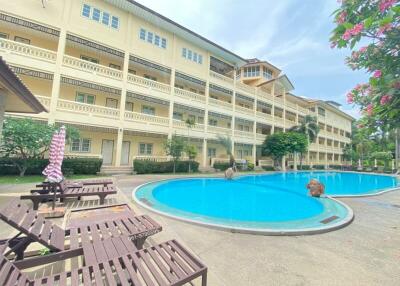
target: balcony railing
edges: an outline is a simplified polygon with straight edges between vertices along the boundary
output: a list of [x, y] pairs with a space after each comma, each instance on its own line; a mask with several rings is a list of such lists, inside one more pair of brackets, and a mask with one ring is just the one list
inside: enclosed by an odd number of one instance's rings
[[47, 108], [51, 107], [50, 106], [51, 98], [46, 96], [42, 96], [36, 95], [35, 96], [41, 104]]
[[255, 94], [255, 89], [256, 91], [255, 87], [250, 86], [242, 83], [241, 82], [237, 82], [236, 85], [237, 88], [245, 92], [247, 92], [253, 95]]
[[263, 120], [269, 119], [267, 120], [273, 120], [273, 116], [271, 114], [265, 113], [258, 111], [257, 112], [257, 118]]
[[69, 55], [64, 55], [63, 61], [63, 65], [66, 66], [77, 69], [89, 72], [95, 73], [95, 74], [115, 79], [120, 80], [122, 80], [123, 76], [122, 75], [122, 71], [97, 64], [90, 62], [75, 57], [67, 56]]
[[259, 140], [264, 141], [265, 139], [268, 135], [266, 134], [257, 133], [256, 135], [256, 139]]
[[191, 100], [197, 101], [203, 103], [205, 102], [205, 97], [206, 96], [202, 95], [192, 92], [188, 91], [178, 88], [174, 88], [174, 92], [176, 96], [186, 99]]
[[286, 101], [286, 106], [287, 106], [295, 110], [297, 110], [297, 108], [296, 104], [291, 102], [287, 100]]
[[210, 77], [213, 78], [217, 79], [230, 84], [233, 84], [234, 80], [233, 79], [220, 74], [213, 71], [210, 71]]
[[231, 129], [217, 126], [213, 126], [209, 125], [208, 128], [208, 132], [212, 133], [221, 134], [229, 134], [230, 136], [231, 132]]
[[137, 121], [146, 123], [150, 123], [160, 125], [168, 125], [169, 123], [169, 119], [166, 117], [157, 116], [134, 112], [126, 111], [125, 112], [124, 116], [126, 120], [133, 121]]
[[254, 110], [249, 108], [241, 107], [243, 106], [236, 105], [235, 107], [235, 111], [240, 112], [238, 113], [243, 113], [247, 115], [251, 115], [253, 116], [254, 114]]
[[[179, 120], [174, 119], [173, 121], [173, 125], [175, 128], [186, 129], [187, 131], [188, 127], [185, 121]], [[204, 131], [204, 124], [200, 124], [196, 123], [195, 125], [191, 127], [191, 131], [192, 130]]]
[[235, 136], [247, 138], [251, 138], [251, 140], [254, 136], [254, 135], [252, 131], [246, 132], [248, 131], [235, 130], [234, 132]]
[[209, 98], [209, 104], [213, 106], [220, 107], [227, 109], [232, 110], [233, 106], [232, 103], [226, 102], [227, 101], [218, 100], [213, 98]]
[[18, 54], [19, 54], [33, 58], [47, 61], [51, 62], [55, 62], [57, 56], [56, 52], [26, 44], [21, 43], [5, 39], [0, 39], [0, 50], [3, 50]]
[[145, 87], [169, 94], [171, 92], [171, 88], [170, 85], [162, 83], [142, 77], [131, 74], [128, 74], [128, 82], [132, 83], [133, 84]]
[[95, 105], [76, 102], [67, 100], [59, 99], [57, 102], [57, 110], [61, 110], [66, 111], [79, 113], [84, 115], [88, 115], [90, 116], [92, 115], [102, 117], [115, 118], [115, 119], [119, 118], [119, 110], [117, 109], [101, 106]]

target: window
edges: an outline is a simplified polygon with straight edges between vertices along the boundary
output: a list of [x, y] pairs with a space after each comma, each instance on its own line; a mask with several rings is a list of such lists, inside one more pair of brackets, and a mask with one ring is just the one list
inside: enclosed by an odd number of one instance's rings
[[324, 109], [320, 107], [318, 107], [318, 115], [325, 116], [325, 109]]
[[198, 56], [196, 52], [194, 52], [193, 55], [193, 61], [197, 62], [197, 60]]
[[118, 100], [116, 99], [110, 98], [106, 98], [106, 107], [115, 108], [115, 109], [118, 108]]
[[95, 102], [95, 97], [94, 95], [78, 92], [77, 93], [75, 99], [76, 102], [91, 104], [94, 104]]
[[89, 18], [90, 16], [91, 6], [90, 6], [86, 4], [84, 4], [83, 7], [82, 12], [82, 16]]
[[209, 119], [209, 125], [212, 126], [217, 126], [218, 123], [217, 120], [213, 119]]
[[146, 30], [142, 28], [140, 30], [139, 36], [141, 40], [145, 40], [146, 36]]
[[130, 69], [128, 69], [128, 73], [136, 75], [136, 70]]
[[90, 139], [82, 138], [80, 139], [73, 139], [71, 145], [71, 151], [74, 152], [90, 152], [91, 146], [91, 141]]
[[14, 41], [26, 44], [30, 44], [30, 39], [25, 38], [17, 36], [15, 36], [14, 39]]
[[147, 42], [152, 43], [153, 43], [153, 33], [149, 32], [147, 34]]
[[106, 12], [103, 12], [102, 17], [102, 22], [103, 24], [108, 26], [110, 21], [110, 14]]
[[231, 129], [229, 128], [231, 128], [231, 123], [229, 122], [227, 122], [227, 128]]
[[125, 110], [128, 111], [133, 112], [134, 103], [132, 102], [126, 102], [125, 106]]
[[118, 69], [116, 70], [121, 70], [121, 66], [119, 65], [114, 64], [110, 63], [109, 66], [111, 68]]
[[92, 17], [93, 20], [98, 22], [100, 21], [100, 17], [101, 11], [99, 9], [95, 8], [93, 8], [93, 12]]
[[153, 148], [153, 144], [151, 143], [140, 143], [139, 146], [139, 155], [152, 155]]
[[263, 77], [267, 79], [271, 79], [272, 77], [272, 71], [268, 69], [265, 67], [263, 67]]
[[161, 47], [165, 49], [166, 49], [167, 45], [167, 40], [164, 38], [162, 38]]
[[192, 51], [190, 50], [188, 50], [188, 53], [187, 58], [190, 60], [192, 60]]
[[260, 66], [252, 66], [250, 67], [245, 67], [244, 70], [244, 77], [255, 77], [260, 76]]
[[156, 46], [160, 46], [160, 38], [157, 34], [156, 36], [155, 34], [154, 43]]
[[99, 63], [99, 60], [95, 58], [89, 57], [91, 56], [82, 55], [79, 57], [83, 60], [91, 62], [97, 64]]
[[157, 78], [153, 76], [146, 74], [144, 74], [144, 78], [149, 79], [155, 81], [157, 81]]
[[202, 55], [198, 55], [198, 62], [200, 65], [201, 63], [202, 65], [203, 59]]
[[185, 59], [191, 60], [197, 63], [202, 64], [203, 60], [203, 56], [199, 54], [198, 53], [186, 48], [182, 48], [182, 57], [187, 58]]
[[155, 108], [153, 107], [143, 105], [142, 108], [142, 113], [150, 115], [155, 115]]
[[115, 16], [112, 16], [112, 20], [111, 25], [112, 28], [117, 29], [119, 28], [119, 18]]
[[250, 132], [250, 127], [248, 126], [244, 126], [244, 131], [249, 132]]
[[188, 119], [192, 121], [192, 122], [196, 122], [196, 116], [194, 115], [188, 115]]
[[198, 116], [198, 122], [199, 124], [203, 124], [204, 122], [204, 117], [200, 116]]
[[214, 158], [215, 156], [216, 158], [216, 148], [208, 148], [208, 157]]
[[187, 56], [187, 49], [186, 48], [182, 48], [182, 57], [186, 58]]
[[5, 33], [0, 32], [0, 38], [4, 39], [8, 39], [9, 37], [9, 35]]
[[238, 126], [238, 130], [243, 131], [244, 127], [243, 125], [239, 124]]
[[189, 89], [189, 90], [194, 93], [197, 93], [197, 90], [192, 88]]
[[183, 118], [183, 114], [178, 112], [173, 112], [173, 119], [177, 120], [181, 120], [182, 122]]

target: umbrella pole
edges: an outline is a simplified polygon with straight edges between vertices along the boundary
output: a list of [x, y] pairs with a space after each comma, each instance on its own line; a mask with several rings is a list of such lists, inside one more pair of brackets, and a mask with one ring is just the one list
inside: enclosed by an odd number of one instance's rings
[[56, 198], [56, 190], [57, 192], [56, 187], [57, 184], [55, 183], [51, 183], [51, 188], [53, 192], [54, 196], [53, 195], [52, 210], [55, 210]]

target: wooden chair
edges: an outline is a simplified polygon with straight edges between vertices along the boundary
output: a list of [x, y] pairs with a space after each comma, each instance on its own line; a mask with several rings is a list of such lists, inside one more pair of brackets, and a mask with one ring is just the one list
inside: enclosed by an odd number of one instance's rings
[[94, 221], [88, 225], [76, 227], [68, 229], [63, 229], [49, 220], [44, 219], [38, 212], [30, 208], [18, 200], [13, 200], [0, 210], [0, 219], [20, 232], [9, 241], [10, 251], [15, 253], [18, 259], [22, 259], [26, 248], [33, 242], [37, 242], [48, 248], [53, 252], [57, 252], [69, 249], [76, 249], [82, 246], [83, 241], [103, 240], [124, 235], [130, 238], [135, 244], [136, 248], [141, 248], [146, 238], [161, 231], [162, 227], [156, 222], [146, 215], [129, 215], [113, 220], [98, 222]]

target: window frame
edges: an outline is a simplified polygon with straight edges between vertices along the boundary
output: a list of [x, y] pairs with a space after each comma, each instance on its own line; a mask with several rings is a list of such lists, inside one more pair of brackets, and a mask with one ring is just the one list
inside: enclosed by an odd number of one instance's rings
[[[118, 109], [118, 99], [112, 98], [107, 97], [106, 100], [106, 104], [105, 106], [109, 108]], [[115, 107], [107, 105], [110, 103], [115, 103]]]
[[14, 41], [17, 42], [29, 45], [31, 44], [31, 40], [30, 39], [18, 36], [14, 36]]
[[111, 28], [115, 29], [119, 29], [120, 23], [119, 17], [112, 15], [111, 16]]
[[[89, 138], [80, 138], [76, 139], [73, 139], [70, 146], [70, 150], [71, 152], [80, 153], [91, 153], [91, 141], [93, 141]], [[78, 140], [78, 148], [76, 149], [74, 148], [74, 144], [76, 144], [75, 140]], [[88, 145], [87, 149], [85, 148], [84, 150], [84, 141], [87, 141]]]
[[[100, 21], [102, 17], [102, 11], [100, 9], [93, 7], [93, 11], [91, 17], [92, 20], [96, 22], [100, 23]], [[98, 19], [95, 19], [95, 14], [97, 10], [98, 12]]]
[[9, 39], [9, 34], [2, 32], [0, 32], [0, 39]]
[[[77, 90], [75, 97], [75, 102], [82, 103], [86, 104], [95, 105], [96, 97], [95, 95], [91, 94], [78, 91]], [[84, 102], [78, 101], [77, 98], [79, 96], [81, 96], [79, 95], [83, 96], [84, 100]], [[89, 96], [92, 97], [93, 97], [93, 103], [88, 103], [88, 100], [87, 100]]]
[[[101, 18], [101, 23], [107, 26], [110, 26], [110, 22], [111, 14], [107, 12], [104, 12], [103, 10]], [[103, 20], [107, 19], [107, 23], [105, 23], [105, 21]], [[106, 14], [109, 17], [105, 18]]]
[[[156, 115], [156, 112], [155, 107], [154, 107], [147, 105], [142, 105], [141, 109], [141, 113], [154, 116]], [[152, 110], [152, 112], [147, 112], [144, 110]]]
[[[84, 3], [82, 6], [81, 16], [82, 16], [88, 19], [91, 19], [92, 6], [88, 4]], [[85, 7], [88, 7], [89, 9], [89, 11], [87, 12], [89, 12], [87, 16], [84, 14], [85, 10]]]
[[[138, 145], [138, 154], [142, 156], [151, 156], [153, 153], [154, 148], [153, 143], [149, 143], [141, 142]], [[142, 147], [141, 149], [142, 145], [144, 147], [143, 150], [143, 152], [141, 151]]]

